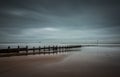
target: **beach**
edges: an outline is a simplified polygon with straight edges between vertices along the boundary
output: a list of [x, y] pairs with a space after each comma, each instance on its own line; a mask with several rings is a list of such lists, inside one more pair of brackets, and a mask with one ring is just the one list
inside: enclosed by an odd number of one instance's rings
[[90, 46], [88, 47], [83, 47], [79, 48], [79, 51], [66, 52], [54, 54], [45, 54], [27, 55], [20, 56], [2, 57], [0, 59], [0, 77], [119, 77], [120, 75], [119, 70], [120, 72], [120, 47], [103, 47], [93, 46], [95, 47]]

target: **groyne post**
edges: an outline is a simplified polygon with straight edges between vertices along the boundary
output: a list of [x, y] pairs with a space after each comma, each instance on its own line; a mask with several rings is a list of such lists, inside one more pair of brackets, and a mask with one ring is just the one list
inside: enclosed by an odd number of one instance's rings
[[58, 48], [57, 44], [55, 48], [56, 54], [58, 50]]
[[41, 48], [39, 45], [39, 53], [40, 55]]
[[61, 49], [63, 53], [64, 50], [64, 47], [62, 45]]
[[55, 48], [55, 46], [54, 48], [54, 44], [52, 50], [53, 48], [53, 53]]
[[8, 46], [7, 52], [10, 53], [10, 46]]
[[62, 48], [62, 46], [59, 46], [59, 52], [61, 52]]
[[50, 46], [48, 46], [48, 51], [50, 51]]
[[43, 51], [45, 51], [45, 45], [43, 48]]
[[26, 46], [26, 56], [28, 53], [28, 46]]
[[33, 54], [35, 54], [35, 47], [33, 47]]
[[17, 52], [18, 54], [20, 50], [20, 46], [18, 44]]

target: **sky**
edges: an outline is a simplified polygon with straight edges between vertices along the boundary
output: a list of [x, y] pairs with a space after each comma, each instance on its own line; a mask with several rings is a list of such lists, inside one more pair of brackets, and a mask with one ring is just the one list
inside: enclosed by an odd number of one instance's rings
[[53, 39], [64, 40], [62, 39], [71, 40], [111, 40], [115, 42], [120, 43], [120, 1], [118, 0], [0, 0], [0, 42], [19, 41], [35, 41], [47, 39]]

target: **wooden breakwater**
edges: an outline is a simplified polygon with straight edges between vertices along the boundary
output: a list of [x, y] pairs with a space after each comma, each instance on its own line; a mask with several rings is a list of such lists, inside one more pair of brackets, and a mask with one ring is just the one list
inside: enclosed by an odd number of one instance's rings
[[[49, 53], [50, 54], [50, 53], [64, 52], [64, 51], [68, 51], [74, 48], [80, 48], [81, 47], [81, 45], [67, 45], [67, 46], [58, 46], [56, 45], [57, 46], [53, 45], [53, 46], [43, 46], [42, 48], [40, 45], [39, 47], [32, 47], [32, 48], [29, 48], [27, 45], [26, 47], [20, 47], [19, 45], [17, 48], [12, 48], [9, 45], [7, 49], [0, 49], [0, 54], [2, 54], [2, 57], [4, 55], [5, 56], [5, 55], [16, 55], [17, 54], [17, 55], [23, 55], [24, 54], [24, 55], [29, 55], [29, 54], [46, 54]], [[1, 56], [1, 55], [0, 56]]]

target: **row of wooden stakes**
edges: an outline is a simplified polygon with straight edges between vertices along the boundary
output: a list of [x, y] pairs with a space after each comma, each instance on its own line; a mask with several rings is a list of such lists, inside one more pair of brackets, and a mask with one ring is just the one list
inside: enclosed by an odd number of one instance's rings
[[28, 52], [28, 51], [32, 50], [34, 53], [36, 49], [37, 50], [40, 52], [40, 51], [43, 52], [47, 51], [48, 52], [55, 52], [63, 50], [68, 50], [69, 49], [81, 47], [81, 45], [70, 45], [66, 46], [49, 46], [45, 47], [47, 46], [41, 47], [39, 46], [38, 48], [32, 47], [34, 48], [28, 48], [28, 46], [24, 47], [25, 48], [20, 48], [20, 46], [19, 46], [16, 48], [11, 48], [9, 45], [7, 49], [2, 49], [1, 48], [0, 53], [15, 53], [13, 52], [20, 53], [22, 51], [26, 51], [27, 54]]

